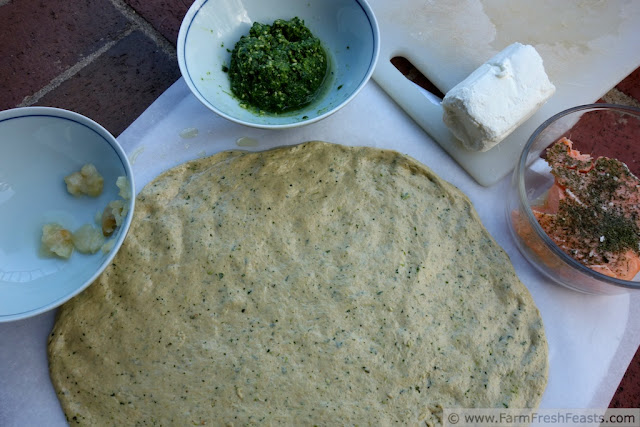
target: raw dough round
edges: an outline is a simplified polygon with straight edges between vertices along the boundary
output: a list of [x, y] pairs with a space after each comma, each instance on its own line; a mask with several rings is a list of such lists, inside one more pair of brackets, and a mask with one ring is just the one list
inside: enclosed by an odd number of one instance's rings
[[415, 160], [394, 151], [314, 142], [257, 153], [232, 151], [188, 162], [163, 173], [141, 191], [128, 237], [113, 262], [95, 283], [61, 308], [48, 345], [52, 380], [68, 419], [86, 424], [235, 425], [341, 425], [440, 424], [443, 407], [537, 407], [545, 387], [548, 369], [547, 348], [542, 322], [529, 292], [517, 278], [506, 254], [485, 230], [467, 197]]

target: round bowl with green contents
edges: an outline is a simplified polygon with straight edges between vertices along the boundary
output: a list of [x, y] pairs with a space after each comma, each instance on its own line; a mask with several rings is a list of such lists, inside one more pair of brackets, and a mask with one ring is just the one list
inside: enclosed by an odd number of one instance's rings
[[[309, 1], [273, 0], [266, 2], [259, 0], [198, 0], [193, 3], [182, 22], [177, 43], [178, 61], [183, 78], [194, 95], [207, 107], [222, 117], [241, 124], [261, 128], [288, 128], [312, 123], [327, 117], [341, 108], [357, 95], [372, 75], [379, 54], [379, 30], [374, 14], [365, 0], [315, 0]], [[259, 79], [263, 84], [256, 86], [248, 77], [258, 71], [250, 67], [253, 60], [276, 66]], [[283, 58], [289, 58], [290, 63], [282, 62]]]

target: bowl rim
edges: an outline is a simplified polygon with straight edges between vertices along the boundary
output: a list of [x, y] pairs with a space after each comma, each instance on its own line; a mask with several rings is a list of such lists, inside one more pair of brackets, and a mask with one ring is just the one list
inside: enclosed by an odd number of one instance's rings
[[341, 109], [357, 96], [371, 78], [378, 62], [380, 51], [380, 33], [378, 21], [372, 9], [366, 0], [354, 0], [360, 7], [369, 21], [372, 30], [373, 48], [367, 71], [351, 95], [329, 110], [313, 118], [282, 124], [275, 124], [255, 123], [237, 118], [217, 108], [203, 96], [195, 85], [190, 75], [185, 59], [186, 42], [188, 33], [192, 23], [202, 7], [208, 2], [213, 0], [196, 0], [189, 8], [181, 23], [177, 40], [177, 58], [182, 77], [193, 95], [207, 108], [223, 118], [239, 124], [255, 128], [266, 129], [287, 129], [307, 125], [321, 120], [333, 114]]
[[0, 314], [0, 323], [15, 321], [33, 317], [57, 308], [89, 287], [103, 272], [113, 259], [121, 247], [130, 229], [135, 207], [135, 180], [131, 164], [124, 150], [115, 137], [99, 123], [81, 114], [63, 108], [40, 106], [30, 106], [28, 107], [19, 107], [0, 111], [0, 122], [8, 120], [33, 116], [43, 116], [75, 122], [92, 130], [109, 143], [119, 158], [125, 171], [132, 197], [128, 200], [130, 207], [124, 222], [120, 225], [121, 230], [111, 250], [98, 269], [91, 274], [85, 281], [71, 291], [39, 307], [17, 313], [7, 314]]
[[622, 113], [635, 115], [640, 121], [640, 108], [630, 106], [608, 103], [593, 103], [576, 106], [569, 108], [557, 113], [549, 118], [539, 125], [529, 138], [522, 151], [517, 166], [516, 174], [518, 197], [521, 205], [526, 207], [525, 212], [526, 217], [536, 234], [554, 254], [571, 267], [588, 276], [594, 279], [616, 287], [631, 289], [640, 290], [640, 282], [634, 282], [620, 279], [602, 274], [585, 266], [564, 252], [547, 234], [543, 229], [533, 214], [530, 204], [528, 200], [523, 177], [531, 147], [541, 133], [551, 124], [561, 118], [574, 113], [582, 111], [584, 112], [602, 110], [614, 110]]

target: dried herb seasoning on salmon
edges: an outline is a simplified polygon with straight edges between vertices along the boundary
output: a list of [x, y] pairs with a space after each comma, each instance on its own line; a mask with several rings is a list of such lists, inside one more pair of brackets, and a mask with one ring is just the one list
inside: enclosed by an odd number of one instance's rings
[[604, 157], [593, 158], [574, 149], [572, 141], [566, 138], [562, 138], [547, 149], [547, 161], [551, 167], [555, 180], [548, 192], [544, 203], [532, 207], [533, 212], [545, 232], [564, 252], [591, 269], [612, 277], [630, 280], [640, 271], [640, 180], [631, 172], [625, 164], [615, 159]]

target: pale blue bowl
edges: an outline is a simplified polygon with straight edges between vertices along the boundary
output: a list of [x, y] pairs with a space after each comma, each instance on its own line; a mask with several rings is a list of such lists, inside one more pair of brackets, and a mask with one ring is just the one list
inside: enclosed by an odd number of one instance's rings
[[[240, 124], [262, 128], [287, 128], [316, 122], [339, 110], [357, 95], [371, 77], [379, 55], [379, 31], [377, 22], [369, 5], [363, 0], [313, 0], [309, 1], [275, 0], [196, 0], [189, 9], [180, 28], [177, 45], [178, 61], [183, 78], [194, 95], [207, 107], [219, 115]], [[223, 66], [229, 65], [230, 52], [242, 35], [247, 34], [254, 21], [270, 25], [275, 19], [290, 19], [296, 16], [304, 20], [306, 26], [321, 40], [329, 54], [333, 73], [329, 82], [330, 86], [318, 99], [302, 109], [278, 115], [272, 114], [260, 114], [242, 107], [239, 102], [231, 93], [228, 74], [223, 71]]]
[[[120, 199], [116, 179], [120, 176], [128, 176], [130, 194], [135, 194], [134, 178], [128, 158], [114, 137], [99, 124], [79, 114], [65, 110], [46, 107], [25, 107], [0, 112], [0, 322], [16, 320], [36, 315], [55, 308], [79, 293], [93, 282], [112, 260], [124, 240], [131, 222], [134, 206], [134, 198], [128, 201], [129, 211], [125, 221], [111, 237], [116, 241], [108, 253], [82, 254], [75, 251], [69, 259], [42, 256], [40, 251], [42, 227], [45, 223], [56, 222], [73, 231], [85, 224], [95, 224], [96, 213], [101, 212], [110, 201]], [[93, 163], [104, 178], [104, 189], [99, 197], [74, 197], [67, 192], [64, 177], [80, 169], [85, 163]]]

